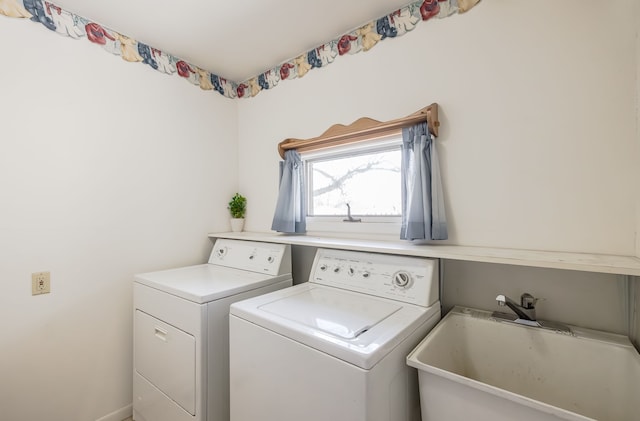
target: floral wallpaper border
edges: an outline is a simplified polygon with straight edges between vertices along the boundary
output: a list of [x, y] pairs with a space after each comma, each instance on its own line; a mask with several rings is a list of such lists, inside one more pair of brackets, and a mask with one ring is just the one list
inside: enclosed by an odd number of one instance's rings
[[245, 81], [239, 82], [228, 80], [162, 51], [109, 29], [78, 15], [69, 12], [47, 1], [41, 0], [0, 0], [0, 15], [17, 18], [29, 19], [61, 35], [77, 39], [85, 37], [91, 42], [102, 47], [109, 53], [120, 56], [125, 61], [143, 63], [160, 72], [170, 75], [176, 74], [204, 90], [215, 91], [228, 98], [247, 98], [256, 96], [263, 90], [275, 88], [281, 81], [304, 77], [311, 70], [328, 66], [339, 56], [368, 51], [383, 40], [401, 36], [414, 29], [419, 22], [427, 21], [433, 18], [443, 18], [468, 11], [481, 0], [419, 0], [313, 49]]

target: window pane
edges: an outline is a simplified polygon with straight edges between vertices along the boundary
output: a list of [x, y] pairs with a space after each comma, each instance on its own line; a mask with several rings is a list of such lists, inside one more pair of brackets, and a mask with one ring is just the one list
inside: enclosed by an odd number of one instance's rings
[[309, 216], [338, 216], [347, 214], [347, 202], [351, 207], [352, 215], [385, 216], [401, 216], [400, 195], [400, 174], [401, 156], [400, 151], [397, 147], [392, 150], [381, 151], [327, 159], [307, 161], [309, 168], [310, 190]]

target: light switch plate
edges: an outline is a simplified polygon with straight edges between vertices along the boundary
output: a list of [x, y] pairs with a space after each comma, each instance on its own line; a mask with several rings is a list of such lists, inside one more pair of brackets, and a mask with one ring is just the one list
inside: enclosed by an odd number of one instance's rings
[[37, 272], [32, 274], [32, 295], [37, 295], [46, 294], [50, 293], [50, 272]]

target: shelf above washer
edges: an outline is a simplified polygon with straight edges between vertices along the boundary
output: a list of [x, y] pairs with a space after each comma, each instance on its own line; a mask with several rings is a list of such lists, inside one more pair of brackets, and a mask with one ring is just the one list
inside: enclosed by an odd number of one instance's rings
[[275, 233], [251, 232], [226, 232], [222, 233], [209, 233], [210, 238], [224, 238], [289, 244], [294, 245], [340, 249], [436, 258], [535, 267], [549, 268], [636, 276], [640, 276], [640, 259], [632, 256], [546, 251], [449, 245], [421, 245], [399, 240], [374, 240], [301, 235], [291, 235]]

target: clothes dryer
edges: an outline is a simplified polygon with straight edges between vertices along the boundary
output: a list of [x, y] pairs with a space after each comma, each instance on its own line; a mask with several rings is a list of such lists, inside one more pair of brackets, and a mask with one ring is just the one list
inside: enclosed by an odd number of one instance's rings
[[137, 421], [229, 421], [228, 315], [230, 303], [287, 287], [292, 286], [290, 246], [286, 245], [224, 239], [217, 239], [207, 264], [186, 267], [136, 275], [134, 283], [134, 326], [133, 417]]
[[232, 304], [230, 311], [230, 357], [231, 421], [321, 421], [334, 420], [363, 421], [407, 421], [420, 419], [417, 372], [406, 365], [405, 358], [437, 323], [441, 316], [439, 298], [438, 261], [431, 259], [340, 250], [318, 249], [308, 282]]

